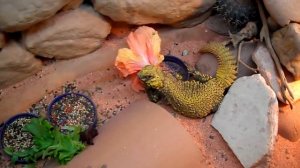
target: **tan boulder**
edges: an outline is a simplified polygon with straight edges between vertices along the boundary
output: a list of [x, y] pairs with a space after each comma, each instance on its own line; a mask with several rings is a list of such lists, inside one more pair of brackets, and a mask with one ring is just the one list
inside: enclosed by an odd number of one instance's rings
[[66, 10], [70, 10], [78, 8], [83, 2], [85, 0], [72, 0], [72, 1], [65, 6], [64, 6], [62, 10], [65, 11]]
[[20, 81], [33, 74], [40, 70], [42, 67], [42, 62], [38, 59], [35, 58], [34, 55], [27, 51], [18, 44], [19, 43], [13, 42], [9, 42], [0, 52], [0, 89], [4, 88], [10, 85]]
[[282, 0], [263, 0], [264, 3], [267, 10], [275, 21], [282, 26], [284, 26], [290, 23], [291, 22], [300, 22], [300, 11], [299, 13], [300, 5], [299, 0], [290, 0], [286, 1]]
[[4, 31], [11, 32], [20, 31], [28, 28], [31, 26], [52, 16], [58, 11], [72, 0], [20, 0], [22, 1], [14, 0], [0, 0], [0, 29]]
[[300, 24], [294, 23], [292, 23], [287, 26], [273, 33], [272, 39], [272, 43], [275, 50], [279, 57], [281, 63], [293, 74], [296, 79], [300, 79], [300, 28]]
[[[116, 168], [209, 168], [209, 166], [204, 155], [200, 151], [190, 135], [170, 113], [158, 105], [148, 101], [141, 101], [135, 102], [109, 121], [102, 127], [100, 129], [99, 135], [94, 138], [94, 145], [88, 147], [74, 158], [65, 166], [60, 166], [66, 168], [95, 168], [99, 167]], [[47, 164], [46, 168], [55, 167], [55, 165]]]
[[24, 32], [23, 37], [24, 37], [23, 41], [28, 50], [36, 54], [44, 57], [60, 59], [66, 59], [70, 58], [84, 55], [94, 51], [100, 47], [103, 41], [110, 32], [111, 27], [109, 23], [102, 17], [98, 14], [90, 9], [86, 11], [86, 8], [79, 8], [77, 9], [63, 12], [47, 20], [40, 23]]
[[177, 22], [181, 21], [195, 14], [203, 13], [213, 6], [216, 0], [171, 0], [164, 1], [158, 0], [140, 0], [136, 1], [128, 0], [93, 0], [94, 8], [100, 13], [104, 15], [109, 16], [112, 20], [116, 21], [127, 22], [127, 23], [140, 25], [145, 24], [155, 23], [168, 24], [173, 24]]
[[295, 142], [299, 140], [300, 138], [300, 112], [299, 114], [300, 108], [300, 103], [299, 101], [295, 103], [293, 109], [291, 109], [289, 105], [281, 106], [280, 108], [279, 117], [279, 121], [278, 130], [280, 135], [290, 141]]

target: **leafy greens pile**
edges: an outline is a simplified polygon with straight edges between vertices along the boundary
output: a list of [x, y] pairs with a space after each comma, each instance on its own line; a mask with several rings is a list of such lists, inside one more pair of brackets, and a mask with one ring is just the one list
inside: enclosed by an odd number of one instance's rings
[[28, 162], [35, 162], [40, 158], [44, 159], [45, 158], [51, 157], [57, 160], [61, 164], [65, 164], [73, 158], [74, 156], [85, 148], [85, 146], [80, 140], [80, 135], [81, 127], [68, 127], [68, 133], [66, 134], [61, 133], [58, 128], [53, 127], [47, 120], [40, 118], [33, 118], [30, 123], [28, 123], [22, 130], [32, 133], [34, 145], [30, 148], [19, 151], [14, 151], [10, 148], [5, 148], [4, 150], [7, 154], [11, 156], [13, 162], [16, 162], [19, 158]]

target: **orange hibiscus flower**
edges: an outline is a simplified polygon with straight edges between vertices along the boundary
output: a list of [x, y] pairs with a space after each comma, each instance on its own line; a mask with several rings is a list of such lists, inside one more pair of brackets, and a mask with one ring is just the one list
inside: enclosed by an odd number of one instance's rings
[[163, 61], [164, 57], [160, 52], [160, 48], [161, 40], [157, 32], [152, 28], [146, 26], [142, 26], [137, 29], [133, 32], [130, 33], [127, 39], [127, 43], [130, 48], [123, 48], [118, 50], [118, 54], [116, 58], [115, 65], [119, 70], [124, 77], [130, 76], [132, 80], [132, 88], [136, 91], [144, 90], [144, 88], [137, 76], [137, 74], [141, 69], [147, 65], [159, 65]]

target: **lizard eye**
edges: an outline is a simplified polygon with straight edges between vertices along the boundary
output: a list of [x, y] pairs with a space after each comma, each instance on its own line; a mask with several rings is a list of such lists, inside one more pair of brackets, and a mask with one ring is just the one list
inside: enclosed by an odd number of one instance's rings
[[145, 76], [145, 79], [148, 80], [152, 79], [152, 76], [148, 75], [150, 76]]
[[145, 75], [139, 78], [143, 81], [147, 81], [151, 79], [151, 76], [147, 75]]

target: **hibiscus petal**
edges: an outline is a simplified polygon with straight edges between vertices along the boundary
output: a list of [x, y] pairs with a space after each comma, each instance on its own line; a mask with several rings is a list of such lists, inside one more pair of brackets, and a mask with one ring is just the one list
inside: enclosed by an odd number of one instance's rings
[[143, 26], [138, 28], [135, 32], [131, 32], [128, 37], [127, 40], [130, 49], [126, 48], [119, 49], [118, 54], [116, 58], [115, 65], [119, 70], [124, 77], [130, 75], [132, 79], [132, 88], [136, 91], [145, 90], [142, 83], [137, 76], [137, 72], [147, 65], [159, 65], [163, 61], [164, 57], [160, 52], [160, 48], [161, 40], [157, 32], [152, 27]]
[[153, 54], [153, 51], [148, 51], [149, 55], [148, 53], [148, 58], [151, 65], [159, 65], [164, 59], [164, 55], [160, 54], [156, 55]]
[[141, 33], [137, 33], [138, 28], [134, 33], [132, 32], [128, 35], [127, 42], [127, 43], [129, 47], [134, 53], [135, 54], [141, 57], [141, 58], [145, 63], [150, 64], [147, 55], [146, 38], [145, 34]]
[[132, 85], [131, 85], [133, 90], [137, 92], [144, 90], [145, 90], [144, 86], [141, 80], [138, 78], [137, 73], [130, 75], [131, 77]]
[[126, 48], [123, 48], [118, 50], [118, 54], [116, 58], [115, 65], [117, 67], [124, 77], [128, 76], [129, 75], [137, 72], [143, 68], [146, 64], [140, 59], [142, 58], [138, 56], [133, 53], [130, 49]]
[[127, 42], [131, 50], [137, 55], [141, 56], [144, 61], [149, 64], [156, 65], [157, 65], [163, 61], [164, 57], [164, 56], [160, 54], [160, 50], [161, 40], [159, 36], [157, 31], [150, 27], [144, 26], [138, 28], [135, 32], [131, 33], [130, 34], [127, 39]]
[[161, 40], [157, 32], [154, 30], [151, 35], [151, 36], [146, 43], [147, 47], [147, 53], [150, 64], [154, 65], [158, 65], [159, 64], [163, 61], [164, 57], [164, 56], [160, 54], [160, 50]]

